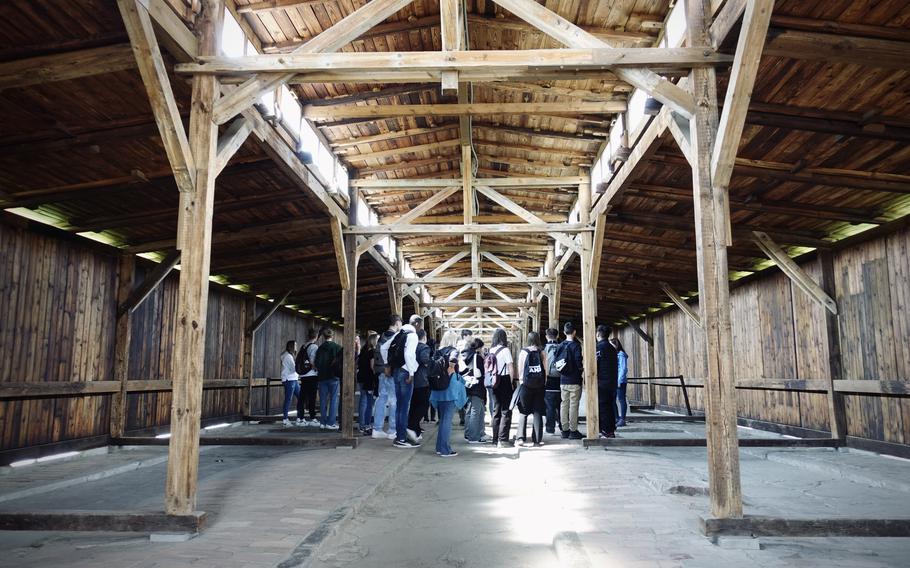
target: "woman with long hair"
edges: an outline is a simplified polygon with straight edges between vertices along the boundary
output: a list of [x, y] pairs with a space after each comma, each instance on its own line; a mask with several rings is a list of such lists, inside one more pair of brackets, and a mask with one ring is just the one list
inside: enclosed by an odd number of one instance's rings
[[521, 392], [519, 400], [520, 410], [524, 416], [533, 416], [532, 429], [532, 441], [534, 448], [543, 445], [543, 415], [545, 411], [545, 396], [547, 360], [546, 354], [542, 349], [539, 334], [535, 332], [530, 332], [527, 337], [527, 343], [519, 355], [518, 363], [519, 380]]
[[495, 331], [492, 338], [492, 345], [488, 357], [495, 357], [495, 369], [491, 377], [492, 381], [493, 405], [492, 430], [494, 439], [498, 441], [499, 447], [507, 447], [509, 443], [509, 436], [511, 425], [511, 400], [514, 390], [512, 380], [515, 375], [513, 360], [505, 331], [500, 328]]
[[480, 338], [473, 338], [459, 356], [459, 373], [463, 378], [466, 386], [467, 402], [465, 417], [465, 439], [472, 444], [491, 442], [485, 435], [486, 391], [483, 374], [483, 358], [481, 354], [484, 343]]
[[619, 339], [614, 337], [610, 341], [617, 351], [618, 357], [618, 382], [617, 395], [618, 411], [616, 424], [617, 428], [626, 426], [627, 399], [626, 395], [627, 391], [628, 356], [623, 347]]

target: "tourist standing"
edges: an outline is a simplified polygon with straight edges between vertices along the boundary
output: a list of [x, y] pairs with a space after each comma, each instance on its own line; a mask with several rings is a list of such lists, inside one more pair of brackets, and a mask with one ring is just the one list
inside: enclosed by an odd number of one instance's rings
[[491, 389], [494, 397], [493, 406], [492, 429], [494, 438], [500, 447], [508, 447], [512, 412], [510, 408], [514, 387], [511, 380], [515, 376], [513, 360], [505, 331], [500, 328], [494, 332], [490, 351], [484, 363], [485, 382]]
[[457, 352], [453, 349], [448, 352], [448, 365], [449, 383], [446, 390], [431, 390], [429, 397], [430, 403], [437, 409], [439, 420], [439, 426], [437, 434], [436, 453], [442, 457], [453, 457], [459, 454], [452, 448], [450, 442], [454, 413], [455, 409], [464, 406], [467, 399], [464, 380], [457, 372]]
[[576, 331], [573, 322], [566, 322], [563, 329], [566, 338], [558, 347], [556, 353], [556, 367], [560, 374], [561, 405], [560, 410], [562, 428], [562, 437], [569, 439], [583, 439], [584, 437], [578, 430], [578, 415], [582, 386], [582, 372], [583, 368], [582, 349], [576, 338]]
[[430, 391], [427, 376], [428, 366], [431, 361], [432, 351], [427, 341], [427, 335], [425, 330], [417, 329], [418, 344], [416, 350], [416, 356], [418, 367], [414, 377], [414, 387], [408, 417], [408, 421], [406, 433], [407, 439], [414, 443], [422, 443], [422, 431], [420, 423], [426, 413], [429, 402]]
[[[315, 366], [315, 359], [318, 348], [317, 340], [318, 336], [316, 328], [312, 328], [308, 330], [307, 342], [297, 355], [296, 366], [300, 381], [300, 395], [298, 396], [297, 415], [299, 423], [304, 426], [319, 426], [320, 422], [317, 418], [316, 411], [318, 384], [318, 373]], [[304, 418], [308, 411], [309, 421]]]
[[523, 415], [532, 417], [532, 445], [537, 448], [543, 444], [543, 420], [542, 416], [545, 411], [545, 395], [547, 360], [546, 353], [542, 351], [538, 332], [529, 332], [526, 347], [520, 352], [518, 361], [519, 383], [522, 390], [519, 402], [520, 408]]
[[318, 376], [318, 386], [320, 402], [320, 429], [338, 430], [337, 417], [340, 383], [340, 378], [343, 372], [343, 351], [341, 345], [334, 341], [334, 333], [332, 329], [326, 327], [323, 332], [324, 341], [317, 350], [316, 357], [316, 365]]
[[545, 390], [546, 422], [545, 426], [547, 434], [554, 434], [557, 427], [562, 431], [562, 423], [560, 415], [561, 398], [560, 381], [560, 375], [555, 366], [556, 360], [556, 352], [559, 345], [558, 338], [559, 333], [557, 329], [551, 328], [546, 330], [546, 334], [547, 342], [543, 349], [548, 363], [546, 367], [547, 375]]
[[365, 344], [358, 357], [358, 382], [360, 386], [360, 396], [358, 408], [358, 417], [359, 429], [362, 434], [368, 436], [372, 435], [372, 418], [374, 402], [374, 393], [378, 386], [378, 377], [373, 365], [378, 341], [378, 334], [370, 331]]
[[[394, 381], [387, 357], [388, 348], [391, 341], [402, 327], [402, 318], [398, 315], [393, 313], [390, 317], [389, 327], [383, 334], [378, 343], [374, 356], [374, 369], [378, 374], [378, 390], [374, 410], [373, 438], [396, 439], [396, 422], [397, 404]], [[388, 414], [389, 427], [387, 433], [383, 431], [383, 425]]]
[[[290, 406], [294, 396], [297, 396], [299, 401], [300, 387], [296, 370], [295, 358], [296, 352], [296, 341], [290, 339], [286, 344], [286, 348], [280, 358], [281, 369], [280, 374], [282, 384], [284, 388], [283, 421], [283, 426], [290, 426], [289, 414]], [[298, 415], [296, 422], [298, 425], [302, 423], [301, 417]]]
[[465, 420], [465, 437], [468, 442], [473, 444], [482, 443], [488, 443], [492, 440], [485, 435], [485, 422], [487, 389], [484, 384], [483, 359], [480, 353], [484, 344], [480, 338], [475, 338], [459, 356], [460, 362], [459, 373], [462, 377], [466, 387], [467, 401]]
[[597, 342], [596, 347], [599, 420], [599, 437], [614, 438], [616, 426], [615, 407], [617, 384], [618, 362], [617, 351], [608, 339], [612, 331], [610, 327], [605, 325], [598, 325], [596, 331]]
[[391, 368], [395, 386], [395, 393], [397, 406], [396, 413], [396, 436], [394, 444], [396, 447], [409, 448], [419, 447], [419, 443], [408, 441], [406, 432], [408, 415], [413, 391], [413, 379], [418, 367], [416, 352], [418, 342], [415, 325], [420, 326], [420, 317], [415, 313], [410, 319], [408, 324], [403, 325], [395, 336], [385, 345], [381, 348], [385, 353], [385, 359]]
[[618, 412], [616, 426], [621, 427], [626, 426], [627, 402], [627, 384], [628, 362], [628, 356], [623, 347], [619, 339], [614, 337], [610, 340], [612, 345], [616, 349], [618, 358], [618, 381], [617, 394]]

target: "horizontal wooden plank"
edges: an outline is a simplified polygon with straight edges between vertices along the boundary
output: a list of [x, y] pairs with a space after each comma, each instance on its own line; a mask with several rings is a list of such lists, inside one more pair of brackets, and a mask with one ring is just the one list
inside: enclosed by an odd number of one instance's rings
[[407, 72], [426, 73], [428, 78], [438, 78], [444, 71], [468, 72], [478, 69], [486, 73], [512, 73], [570, 69], [581, 70], [607, 70], [614, 67], [676, 67], [685, 69], [690, 67], [731, 63], [731, 56], [703, 48], [585, 48], [575, 49], [492, 50], [452, 51], [303, 53], [228, 57], [219, 56], [197, 57], [197, 62], [176, 65], [177, 73], [236, 75], [260, 73], [307, 73], [327, 70], [363, 72], [363, 81], [376, 82], [371, 76], [375, 71], [390, 69]]
[[[119, 392], [119, 381], [85, 381], [83, 382], [36, 382], [4, 383], [0, 384], [0, 400], [24, 398], [43, 398], [88, 395], [99, 395]], [[172, 380], [128, 380], [128, 392], [132, 393], [145, 392], [157, 392], [170, 391], [172, 386]], [[241, 388], [248, 386], [248, 381], [244, 379], [228, 379], [224, 380], [212, 380], [203, 382], [203, 389]], [[258, 378], [253, 381], [253, 387], [266, 386], [268, 379], [264, 378]]]
[[90, 76], [103, 74], [135, 68], [136, 62], [131, 47], [128, 43], [114, 45], [11, 61], [0, 64], [0, 91], [13, 88], [20, 88], [45, 83], [69, 80]]
[[196, 512], [186, 515], [170, 515], [163, 512], [146, 512], [90, 510], [57, 510], [37, 512], [0, 512], [0, 530], [59, 531], [87, 531], [157, 533], [196, 533], [204, 528], [207, 518], [206, 512]]
[[872, 380], [834, 380], [834, 387], [836, 392], [844, 392], [874, 394], [883, 394], [910, 395], [910, 382], [902, 381], [892, 381], [884, 380], [880, 381]]
[[343, 230], [347, 234], [369, 235], [386, 234], [430, 235], [449, 234], [463, 235], [468, 234], [497, 234], [501, 233], [520, 234], [534, 234], [550, 232], [581, 233], [579, 232], [593, 231], [593, 228], [582, 224], [564, 223], [530, 224], [516, 223], [512, 224], [464, 225], [421, 225], [417, 224], [395, 225], [354, 226]]
[[755, 516], [747, 516], [738, 519], [730, 518], [702, 518], [701, 523], [703, 534], [712, 537], [724, 536], [779, 537], [793, 538], [804, 537], [910, 537], [910, 519], [844, 518], [809, 518], [801, 519]]

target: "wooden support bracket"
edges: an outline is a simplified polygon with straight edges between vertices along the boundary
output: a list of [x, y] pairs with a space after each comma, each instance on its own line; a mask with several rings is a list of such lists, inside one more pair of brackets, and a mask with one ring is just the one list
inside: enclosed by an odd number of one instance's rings
[[838, 313], [837, 303], [797, 264], [787, 254], [768, 234], [760, 231], [753, 231], [754, 241], [765, 254], [790, 278], [792, 282], [812, 299], [817, 302], [834, 315]]

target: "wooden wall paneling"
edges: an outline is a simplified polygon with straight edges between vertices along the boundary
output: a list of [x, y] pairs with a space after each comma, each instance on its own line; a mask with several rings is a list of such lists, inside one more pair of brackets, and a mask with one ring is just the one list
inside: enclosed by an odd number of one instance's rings
[[757, 283], [758, 293], [758, 311], [760, 326], [758, 336], [761, 340], [761, 355], [763, 367], [761, 378], [797, 378], [794, 374], [796, 367], [795, 346], [793, 334], [793, 317], [791, 303], [791, 292], [789, 279], [781, 273]]
[[910, 231], [905, 230], [885, 237], [885, 244], [887, 257], [888, 277], [890, 287], [891, 311], [891, 321], [893, 330], [895, 353], [895, 367], [894, 378], [898, 380], [910, 381], [910, 323]]
[[[793, 321], [796, 362], [792, 378], [809, 380], [816, 379], [824, 379], [830, 376], [828, 361], [827, 333], [826, 329], [824, 308], [797, 289], [791, 283], [792, 317]], [[801, 268], [816, 282], [823, 282], [822, 273], [819, 260], [801, 264]]]

